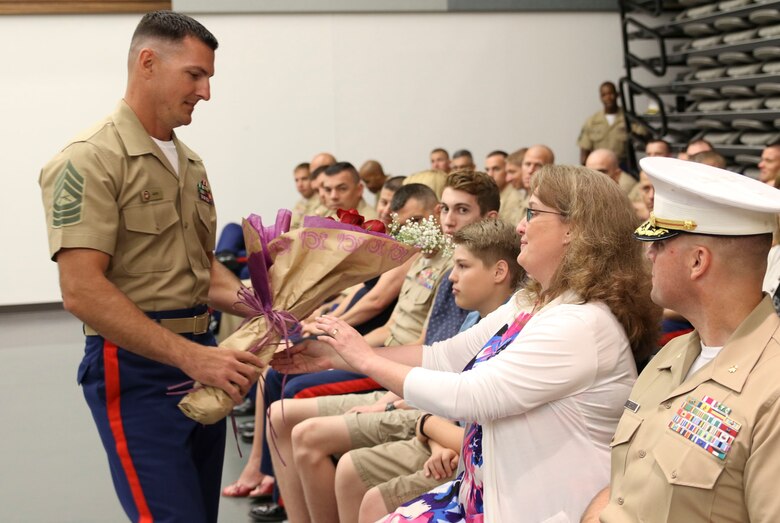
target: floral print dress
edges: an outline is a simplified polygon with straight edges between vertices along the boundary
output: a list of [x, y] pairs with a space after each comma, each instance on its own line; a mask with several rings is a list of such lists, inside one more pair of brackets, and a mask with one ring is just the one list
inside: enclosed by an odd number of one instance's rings
[[[479, 423], [470, 423], [466, 428], [461, 455], [463, 470], [456, 479], [440, 486], [401, 506], [394, 512], [383, 519], [381, 523], [400, 523], [404, 522], [423, 523], [481, 523], [483, 519], [483, 486], [482, 427]], [[495, 356], [511, 344], [533, 315], [523, 311], [511, 325], [505, 325], [494, 334], [471, 362], [462, 371], [466, 372]]]

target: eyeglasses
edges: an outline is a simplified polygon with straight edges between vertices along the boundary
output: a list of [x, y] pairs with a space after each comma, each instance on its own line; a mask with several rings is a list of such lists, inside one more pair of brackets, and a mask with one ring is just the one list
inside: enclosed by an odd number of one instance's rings
[[534, 216], [535, 216], [539, 213], [555, 214], [561, 216], [566, 216], [566, 214], [561, 212], [553, 211], [548, 211], [537, 209], [531, 209], [530, 207], [526, 209], [526, 222], [530, 222]]

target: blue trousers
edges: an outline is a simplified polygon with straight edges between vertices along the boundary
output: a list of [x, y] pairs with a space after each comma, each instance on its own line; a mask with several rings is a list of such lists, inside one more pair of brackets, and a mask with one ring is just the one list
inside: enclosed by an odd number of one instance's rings
[[[125, 350], [99, 336], [87, 336], [85, 355], [79, 368], [78, 377], [107, 455], [113, 483], [121, 504], [130, 520], [136, 522], [217, 523], [225, 439], [225, 422], [204, 426], [186, 417], [176, 406], [182, 396], [167, 396], [167, 387], [187, 381], [188, 377], [179, 369], [150, 360]], [[209, 332], [203, 335], [183, 335], [194, 341], [206, 345], [217, 345]]]

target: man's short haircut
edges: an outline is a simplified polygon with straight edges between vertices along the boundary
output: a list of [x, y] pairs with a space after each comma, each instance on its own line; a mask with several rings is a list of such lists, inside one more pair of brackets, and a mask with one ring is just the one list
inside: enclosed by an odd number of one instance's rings
[[403, 181], [405, 180], [405, 176], [395, 176], [387, 179], [384, 184], [382, 188], [395, 192], [403, 185]]
[[197, 21], [186, 15], [171, 11], [163, 10], [148, 13], [143, 16], [135, 30], [131, 42], [131, 47], [139, 41], [149, 37], [162, 39], [171, 42], [180, 42], [187, 37], [195, 37], [213, 50], [217, 49], [219, 44], [213, 34]]
[[689, 160], [697, 163], [701, 163], [724, 169], [726, 168], [727, 164], [725, 157], [713, 150], [703, 151], [692, 155]]
[[312, 170], [309, 177], [311, 181], [313, 181], [329, 167], [328, 165], [323, 165], [316, 168], [313, 172]]
[[467, 157], [473, 161], [473, 157], [471, 153], [471, 152], [465, 149], [461, 149], [456, 151], [453, 153], [452, 159], [456, 159], [462, 157]]
[[780, 148], [780, 141], [775, 141], [765, 146], [765, 148]]
[[692, 145], [702, 143], [707, 145], [710, 149], [711, 150], [715, 150], [715, 148], [712, 143], [705, 139], [701, 138], [697, 139], [696, 139], [689, 141], [686, 145], [686, 149]]
[[487, 155], [486, 158], [489, 158], [495, 156], [500, 156], [504, 158], [505, 160], [508, 156], [508, 153], [502, 150], [494, 150]]
[[494, 179], [485, 173], [477, 171], [457, 171], [448, 175], [445, 186], [457, 190], [476, 196], [481, 216], [485, 216], [489, 211], [498, 211], [500, 206], [500, 191]]
[[523, 147], [507, 155], [506, 160], [507, 163], [510, 163], [516, 166], [521, 167], [525, 155], [528, 150], [528, 147]]
[[410, 199], [414, 199], [421, 203], [427, 209], [432, 209], [438, 204], [438, 199], [432, 189], [425, 185], [417, 183], [413, 183], [400, 186], [394, 194], [390, 204], [390, 212], [397, 212], [405, 206]]
[[467, 225], [453, 235], [453, 241], [455, 245], [464, 247], [474, 256], [480, 260], [487, 266], [491, 266], [501, 260], [506, 261], [509, 267], [511, 286], [515, 290], [527, 274], [517, 262], [517, 258], [520, 252], [520, 244], [514, 227], [502, 220], [489, 218]]
[[600, 84], [599, 89], [600, 91], [603, 87], [607, 86], [611, 87], [613, 91], [617, 93], [617, 88], [615, 84], [611, 81], [605, 81]]
[[431, 155], [438, 152], [444, 153], [447, 158], [449, 158], [449, 154], [447, 150], [442, 148], [436, 148], [431, 151]]
[[360, 179], [359, 174], [355, 167], [351, 163], [347, 162], [339, 162], [327, 167], [324, 172], [326, 176], [334, 176], [339, 174], [344, 171], [347, 171], [351, 173], [354, 183], [360, 183]]
[[647, 146], [653, 143], [663, 143], [669, 154], [670, 152], [671, 154], [672, 150], [671, 144], [667, 141], [663, 139], [653, 139], [648, 141], [645, 145], [645, 151], [647, 148]]
[[294, 171], [297, 171], [303, 169], [309, 170], [310, 166], [311, 165], [307, 162], [303, 162], [299, 164], [294, 168]]

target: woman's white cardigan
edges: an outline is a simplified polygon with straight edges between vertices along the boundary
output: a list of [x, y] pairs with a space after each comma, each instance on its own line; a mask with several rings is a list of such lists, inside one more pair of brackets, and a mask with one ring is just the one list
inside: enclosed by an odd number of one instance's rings
[[625, 332], [608, 307], [601, 303], [577, 304], [577, 297], [569, 292], [538, 311], [510, 345], [498, 355], [467, 372], [460, 372], [503, 325], [511, 324], [521, 310], [532, 309], [522, 291], [469, 330], [423, 349], [423, 365], [409, 372], [404, 384], [404, 395], [407, 401], [419, 408], [448, 418], [480, 423], [483, 428], [482, 449], [485, 523], [556, 522], [577, 521], [593, 496], [609, 483], [610, 457], [609, 443], [636, 377], [635, 365]]

